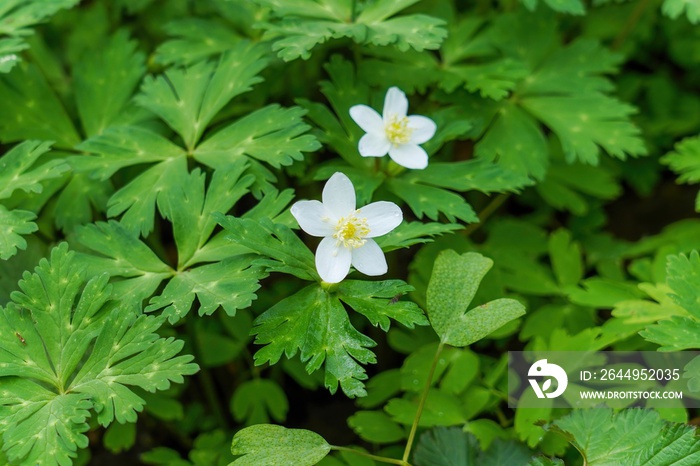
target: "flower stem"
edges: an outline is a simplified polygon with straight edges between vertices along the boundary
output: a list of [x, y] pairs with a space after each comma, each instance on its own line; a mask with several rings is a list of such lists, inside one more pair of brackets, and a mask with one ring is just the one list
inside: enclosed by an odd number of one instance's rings
[[338, 451], [344, 451], [351, 452], [355, 454], [369, 458], [380, 462], [399, 465], [400, 466], [411, 466], [407, 463], [405, 461], [374, 455], [358, 450], [340, 446], [331, 445], [331, 449]]
[[650, 4], [650, 0], [640, 0], [631, 13], [623, 27], [615, 38], [611, 47], [614, 50], [619, 50], [640, 19], [644, 12]]
[[426, 384], [420, 398], [418, 409], [411, 428], [403, 456], [403, 464], [408, 465], [408, 461], [420, 418], [422, 414], [428, 394], [440, 355], [445, 344], [441, 341], [437, 348], [428, 376]]
[[510, 197], [510, 193], [501, 193], [490, 202], [479, 214], [479, 222], [471, 224], [465, 228], [464, 233], [465, 236], [468, 236], [476, 230], [482, 225], [484, 221], [497, 211], [500, 206]]
[[[226, 429], [230, 427], [226, 419], [223, 414], [224, 410], [216, 393], [213, 377], [207, 368], [200, 366], [200, 370], [197, 376], [210, 409], [217, 422], [221, 428]], [[201, 361], [201, 353], [196, 335], [196, 330], [194, 324], [194, 320], [190, 319], [186, 319], [185, 326], [188, 334], [191, 339], [192, 347], [196, 360]]]

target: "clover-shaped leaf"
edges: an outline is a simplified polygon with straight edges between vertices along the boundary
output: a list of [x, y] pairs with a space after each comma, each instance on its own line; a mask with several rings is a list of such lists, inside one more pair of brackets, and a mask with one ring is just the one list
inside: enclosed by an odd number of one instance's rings
[[512, 320], [522, 316], [525, 312], [524, 306], [516, 300], [504, 298], [494, 300], [465, 313], [475, 294], [483, 277], [493, 265], [493, 261], [477, 253], [467, 253], [460, 255], [452, 250], [442, 251], [436, 260], [427, 292], [427, 310], [431, 324], [444, 343], [456, 346], [467, 346], [483, 338]]

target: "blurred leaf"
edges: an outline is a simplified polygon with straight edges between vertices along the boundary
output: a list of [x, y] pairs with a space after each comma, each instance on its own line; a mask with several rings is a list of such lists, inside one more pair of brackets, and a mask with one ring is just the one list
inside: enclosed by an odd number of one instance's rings
[[231, 400], [230, 407], [233, 414], [237, 422], [243, 422], [247, 425], [262, 424], [269, 423], [270, 417], [278, 422], [285, 422], [289, 405], [285, 393], [277, 383], [271, 380], [258, 378], [244, 382], [237, 387]]

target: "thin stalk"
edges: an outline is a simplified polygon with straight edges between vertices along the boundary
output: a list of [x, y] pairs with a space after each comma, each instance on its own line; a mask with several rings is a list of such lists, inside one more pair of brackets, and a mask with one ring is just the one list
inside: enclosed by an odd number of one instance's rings
[[391, 458], [384, 457], [370, 454], [362, 451], [340, 446], [331, 445], [331, 449], [338, 451], [345, 451], [349, 452], [372, 459], [376, 461], [403, 466], [409, 466], [404, 461]]
[[640, 19], [642, 15], [650, 4], [650, 0], [640, 0], [631, 13], [623, 27], [615, 38], [611, 47], [613, 50], [617, 50], [621, 47]]
[[490, 202], [479, 214], [479, 222], [470, 225], [465, 228], [464, 233], [465, 236], [468, 236], [480, 227], [486, 219], [487, 219], [500, 208], [501, 205], [510, 197], [510, 193], [501, 193]]
[[[226, 429], [230, 427], [226, 419], [223, 414], [224, 410], [214, 388], [214, 382], [210, 372], [206, 367], [200, 367], [200, 371], [197, 375], [206, 399], [209, 406], [220, 427]], [[185, 325], [188, 333], [191, 339], [195, 360], [201, 361], [201, 352], [195, 335], [194, 320], [190, 319], [186, 319]]]
[[423, 411], [428, 394], [440, 355], [444, 347], [444, 343], [440, 341], [428, 375], [427, 381], [420, 398], [418, 409], [411, 428], [403, 456], [403, 463], [400, 464], [409, 465], [408, 461], [418, 426], [419, 421]]

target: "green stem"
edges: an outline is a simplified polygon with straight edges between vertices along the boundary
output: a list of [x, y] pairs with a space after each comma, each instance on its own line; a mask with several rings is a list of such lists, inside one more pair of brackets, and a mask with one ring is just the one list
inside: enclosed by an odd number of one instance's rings
[[637, 24], [644, 12], [650, 4], [650, 0], [640, 0], [635, 7], [628, 18], [627, 21], [614, 40], [611, 48], [614, 50], [618, 50], [622, 45]]
[[[207, 368], [200, 366], [200, 372], [196, 375], [202, 388], [209, 407], [221, 428], [226, 429], [230, 427], [226, 419], [223, 414], [224, 410], [214, 388], [214, 382], [210, 372]], [[194, 320], [190, 319], [186, 319], [185, 325], [192, 343], [192, 347], [195, 358], [198, 362], [202, 360], [201, 353], [196, 337], [196, 333], [194, 325]]]
[[338, 451], [345, 451], [349, 452], [372, 459], [376, 461], [403, 466], [411, 466], [404, 461], [391, 458], [384, 457], [370, 454], [362, 451], [340, 446], [335, 446], [331, 445], [331, 449]]
[[403, 457], [403, 464], [408, 465], [408, 461], [417, 429], [419, 421], [423, 411], [430, 387], [432, 383], [432, 379], [436, 369], [439, 358], [444, 346], [444, 342], [441, 341], [437, 348], [428, 376], [426, 384], [420, 398], [418, 409], [411, 428]]
[[488, 204], [479, 214], [479, 222], [470, 225], [465, 228], [464, 233], [465, 236], [468, 236], [480, 227], [486, 219], [487, 219], [500, 208], [500, 207], [509, 197], [511, 193], [501, 193]]

